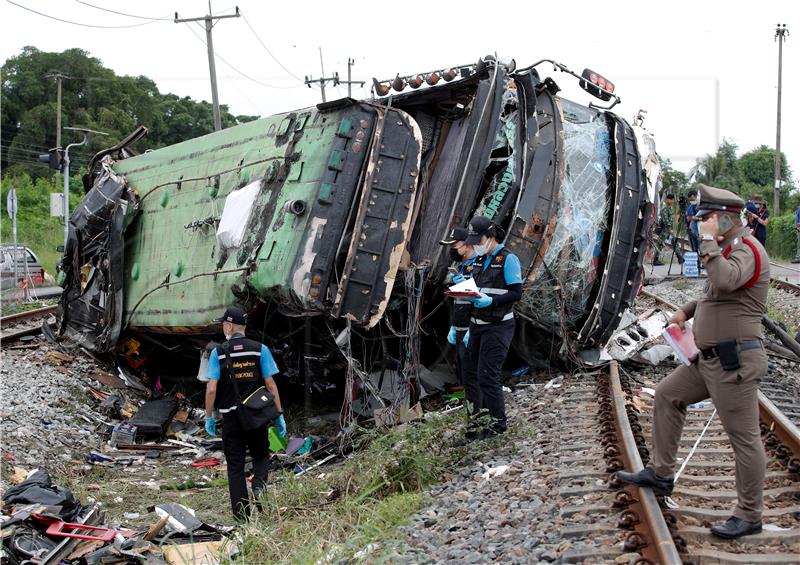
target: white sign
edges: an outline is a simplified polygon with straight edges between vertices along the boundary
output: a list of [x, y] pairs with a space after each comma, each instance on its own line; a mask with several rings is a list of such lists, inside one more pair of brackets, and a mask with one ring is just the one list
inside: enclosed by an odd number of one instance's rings
[[14, 219], [17, 214], [18, 207], [16, 194], [14, 189], [10, 189], [7, 196], [7, 211], [10, 219]]
[[699, 277], [699, 273], [698, 252], [684, 252], [684, 263], [683, 268], [684, 276], [694, 278]]
[[64, 217], [64, 209], [63, 205], [64, 201], [64, 197], [63, 193], [51, 193], [50, 198], [50, 217]]

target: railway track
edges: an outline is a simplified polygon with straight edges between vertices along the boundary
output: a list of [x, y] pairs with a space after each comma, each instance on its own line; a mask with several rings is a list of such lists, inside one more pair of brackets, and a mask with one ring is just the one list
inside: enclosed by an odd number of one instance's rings
[[0, 318], [0, 342], [4, 346], [11, 344], [26, 336], [37, 335], [41, 332], [42, 323], [47, 323], [52, 326], [54, 325], [54, 315], [57, 309], [57, 305], [53, 305], [14, 314]]
[[800, 297], [800, 285], [795, 284], [787, 281], [772, 277], [770, 280], [770, 285], [776, 288], [780, 289], [796, 296]]

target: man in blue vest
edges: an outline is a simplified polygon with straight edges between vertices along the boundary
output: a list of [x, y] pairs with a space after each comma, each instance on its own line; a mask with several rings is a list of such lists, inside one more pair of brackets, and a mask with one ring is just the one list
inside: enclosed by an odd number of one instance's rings
[[[471, 355], [468, 348], [469, 332], [472, 304], [466, 297], [455, 297], [451, 317], [451, 324], [448, 334], [447, 339], [450, 344], [456, 347], [456, 370], [459, 383], [464, 386], [465, 397], [467, 404], [467, 410], [470, 416], [476, 414], [481, 404], [481, 396], [477, 378], [476, 368], [472, 361]], [[451, 284], [457, 284], [474, 276], [474, 263], [477, 256], [472, 246], [466, 245], [465, 241], [468, 235], [468, 229], [460, 227], [454, 227], [447, 238], [439, 242], [450, 247], [450, 258], [456, 265], [456, 271], [450, 278]]]
[[513, 307], [522, 298], [522, 282], [520, 260], [501, 243], [502, 229], [484, 216], [476, 216], [470, 221], [465, 245], [472, 245], [478, 257], [474, 263], [474, 279], [481, 295], [469, 299], [473, 306], [468, 337], [469, 347], [473, 362], [476, 366], [481, 397], [481, 409], [490, 415], [490, 425], [482, 430], [471, 430], [467, 432], [467, 439], [481, 439], [505, 432], [507, 428], [501, 369], [513, 338], [515, 327]]
[[[240, 520], [246, 519], [253, 509], [248, 497], [245, 474], [245, 459], [248, 448], [253, 462], [252, 487], [254, 498], [258, 499], [266, 483], [268, 463], [268, 443], [267, 426], [247, 431], [242, 427], [236, 412], [238, 403], [263, 385], [274, 397], [275, 406], [280, 414], [276, 426], [281, 436], [286, 435], [286, 426], [278, 390], [272, 377], [279, 372], [271, 353], [265, 345], [245, 337], [246, 313], [241, 308], [229, 307], [220, 320], [226, 341], [212, 351], [210, 355], [207, 372], [208, 380], [205, 398], [205, 429], [209, 435], [216, 436], [216, 420], [212, 414], [215, 407], [223, 416], [223, 446], [226, 459], [230, 498], [234, 517]], [[238, 394], [231, 383], [235, 377]]]

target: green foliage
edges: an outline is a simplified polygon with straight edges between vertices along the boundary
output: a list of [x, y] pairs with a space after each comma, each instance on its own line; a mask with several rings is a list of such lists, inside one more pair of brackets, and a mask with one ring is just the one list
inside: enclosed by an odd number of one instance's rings
[[[2, 162], [3, 168], [20, 163], [35, 163], [25, 169], [12, 171], [16, 174], [25, 172], [33, 176], [49, 176], [49, 169], [36, 163], [36, 157], [56, 145], [56, 115], [57, 81], [46, 76], [58, 72], [69, 77], [62, 80], [62, 127], [81, 127], [109, 133], [108, 137], [90, 136], [88, 146], [75, 149], [71, 155], [75, 164], [85, 166], [92, 154], [117, 142], [139, 125], [144, 125], [151, 131], [139, 144], [138, 150], [153, 149], [213, 132], [212, 107], [210, 103], [160, 93], [154, 81], [144, 76], [118, 76], [98, 59], [79, 49], [69, 49], [60, 53], [44, 52], [28, 45], [17, 56], [9, 58], [2, 66]], [[233, 116], [223, 104], [220, 109], [223, 128], [251, 120], [257, 116]], [[65, 130], [62, 134], [62, 145], [82, 140], [79, 134]]]
[[797, 241], [797, 233], [795, 225], [795, 214], [793, 210], [791, 213], [778, 217], [771, 217], [767, 226], [767, 249], [768, 253], [772, 259], [791, 260], [795, 256]]
[[676, 195], [683, 194], [687, 191], [688, 183], [688, 179], [686, 174], [680, 171], [674, 169], [670, 160], [659, 158], [661, 166], [662, 189], [663, 193], [672, 193]]

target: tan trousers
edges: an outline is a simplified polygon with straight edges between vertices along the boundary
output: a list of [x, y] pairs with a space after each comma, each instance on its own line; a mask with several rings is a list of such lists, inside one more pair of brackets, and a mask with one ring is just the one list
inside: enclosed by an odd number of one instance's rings
[[752, 522], [760, 520], [763, 506], [763, 485], [766, 468], [766, 460], [759, 428], [757, 391], [760, 381], [767, 372], [767, 359], [764, 349], [743, 350], [740, 354], [741, 368], [735, 371], [723, 371], [718, 359], [701, 360], [689, 367], [682, 365], [676, 369], [656, 387], [652, 437], [653, 449], [652, 464], [657, 475], [662, 478], [670, 478], [674, 476], [677, 452], [685, 420], [687, 406], [710, 397], [718, 412], [719, 417], [732, 445], [735, 456], [735, 470], [738, 501], [733, 515], [741, 519]]

